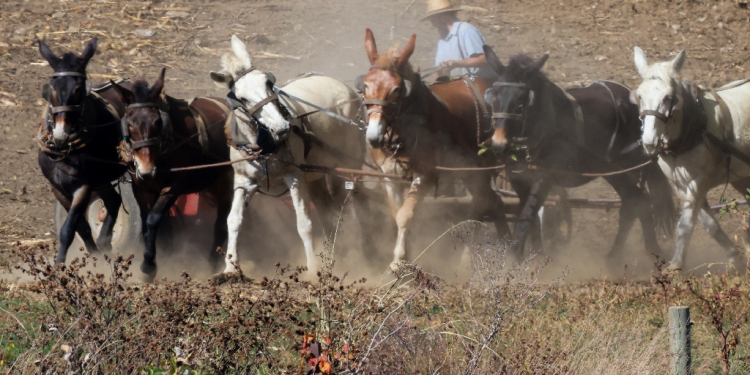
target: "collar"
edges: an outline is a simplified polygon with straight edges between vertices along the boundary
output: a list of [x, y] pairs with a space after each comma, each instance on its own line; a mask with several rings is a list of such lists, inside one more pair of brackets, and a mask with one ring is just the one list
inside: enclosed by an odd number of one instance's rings
[[449, 41], [452, 37], [457, 36], [457, 33], [459, 29], [459, 25], [463, 22], [461, 21], [455, 21], [452, 25], [448, 35], [442, 40]]

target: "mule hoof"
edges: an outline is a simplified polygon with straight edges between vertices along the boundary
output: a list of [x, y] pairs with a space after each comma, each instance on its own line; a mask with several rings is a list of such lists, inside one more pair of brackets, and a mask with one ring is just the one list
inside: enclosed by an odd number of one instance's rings
[[741, 254], [734, 255], [729, 258], [729, 262], [736, 271], [740, 276], [744, 276], [746, 274], [748, 266], [747, 263], [747, 258]]
[[157, 266], [154, 262], [143, 261], [140, 267], [141, 272], [147, 275], [152, 275], [152, 277], [155, 276], [157, 270]]
[[406, 263], [403, 259], [398, 261], [394, 261], [390, 264], [389, 268], [394, 274], [398, 274], [402, 272], [404, 267]]

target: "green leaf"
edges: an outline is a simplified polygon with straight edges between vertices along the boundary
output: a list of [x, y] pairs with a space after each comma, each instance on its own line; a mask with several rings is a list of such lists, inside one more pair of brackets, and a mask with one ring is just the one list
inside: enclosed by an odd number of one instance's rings
[[510, 157], [513, 161], [517, 161], [517, 158], [515, 154], [511, 154]]
[[487, 150], [486, 148], [482, 148], [478, 151], [477, 155], [480, 156], [484, 154], [484, 152], [485, 154]]

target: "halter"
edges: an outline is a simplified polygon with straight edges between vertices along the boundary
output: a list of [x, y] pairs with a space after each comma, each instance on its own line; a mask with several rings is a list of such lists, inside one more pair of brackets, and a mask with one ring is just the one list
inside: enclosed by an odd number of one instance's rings
[[[65, 77], [79, 77], [85, 79], [86, 91], [86, 95], [84, 98], [83, 104], [79, 105], [53, 106], [51, 103], [52, 95], [52, 88], [49, 83], [45, 83], [42, 87], [42, 97], [50, 103], [47, 107], [47, 114], [46, 119], [47, 127], [51, 128], [54, 124], [53, 118], [55, 114], [62, 113], [78, 113], [79, 117], [74, 126], [75, 131], [68, 136], [78, 135], [78, 130], [82, 130], [84, 133], [89, 130], [82, 126], [86, 106], [85, 104], [91, 91], [91, 83], [86, 78], [86, 74], [78, 72], [55, 72], [50, 75], [50, 79]], [[68, 150], [62, 152], [67, 153], [73, 150], [85, 146], [86, 142], [77, 137], [68, 141]], [[48, 140], [43, 142], [46, 147], [55, 148]]]
[[[400, 87], [407, 94], [399, 97], [400, 101], [396, 102], [378, 99], [369, 99], [365, 98], [362, 103], [367, 109], [366, 116], [369, 117], [373, 113], [380, 113], [386, 120], [386, 129], [394, 127], [389, 123], [395, 122], [399, 114], [400, 114], [404, 99], [410, 94], [406, 89], [406, 82], [403, 78]], [[387, 70], [395, 73], [402, 77], [404, 76], [398, 71], [394, 69], [374, 66], [371, 66], [370, 70], [376, 69], [383, 70]], [[392, 108], [390, 115], [385, 112], [383, 108]], [[392, 137], [392, 136], [387, 138], [389, 145]], [[381, 108], [371, 108], [368, 106], [378, 106]]]
[[[130, 145], [133, 150], [137, 150], [144, 147], [153, 146], [161, 146], [162, 142], [161, 135], [143, 140], [137, 141], [130, 141]], [[127, 119], [127, 115], [123, 115], [121, 121], [121, 127], [123, 139], [127, 141], [130, 137], [130, 133]], [[137, 108], [159, 108], [158, 104], [153, 102], [148, 102], [144, 103], [135, 103], [131, 104], [126, 107], [126, 111], [130, 109]], [[161, 110], [160, 112], [160, 118], [161, 116]]]
[[[503, 112], [495, 112], [493, 109], [492, 115], [493, 127], [497, 129], [498, 128], [497, 123], [499, 119], [504, 119], [520, 121], [522, 122], [522, 136], [525, 135], [526, 121], [526, 110], [519, 114], [515, 113]], [[526, 83], [502, 82], [497, 82], [493, 84], [493, 87], [514, 87], [524, 89], [524, 96], [528, 97], [530, 90]]]
[[[687, 117], [683, 116], [680, 126], [680, 134], [673, 140], [669, 140], [669, 127], [668, 122], [673, 119], [676, 112], [683, 112], [684, 102], [683, 94], [684, 90], [683, 86], [673, 80], [670, 83], [674, 94], [670, 103], [668, 115], [655, 110], [640, 110], [639, 115], [642, 121], [647, 116], [653, 116], [665, 123], [665, 133], [660, 136], [656, 148], [658, 153], [663, 155], [674, 156], [680, 154], [689, 150], [696, 146], [703, 141], [703, 135], [705, 132], [705, 113], [698, 97], [694, 98], [698, 104], [699, 113]], [[637, 98], [637, 104], [640, 109], [641, 103], [640, 98]], [[662, 80], [657, 77], [652, 77], [647, 80]], [[643, 126], [640, 131], [643, 135]]]
[[[242, 148], [257, 146], [261, 144], [266, 144], [272, 141], [271, 132], [266, 125], [262, 123], [256, 114], [261, 111], [263, 107], [270, 103], [274, 104], [285, 120], [289, 120], [291, 115], [287, 109], [281, 105], [278, 93], [275, 88], [276, 78], [272, 73], [266, 72], [266, 83], [273, 88], [274, 93], [248, 108], [242, 100], [235, 95], [235, 82], [257, 69], [251, 67], [238, 73], [230, 84], [231, 91], [226, 96], [226, 100], [229, 106], [232, 111], [239, 109], [248, 117], [249, 121], [258, 128], [258, 145], [252, 145], [250, 141], [243, 135], [239, 132], [238, 128], [236, 115], [231, 116], [230, 125], [230, 135], [232, 143]], [[264, 153], [275, 152], [275, 147], [272, 151], [268, 147], [264, 147]]]

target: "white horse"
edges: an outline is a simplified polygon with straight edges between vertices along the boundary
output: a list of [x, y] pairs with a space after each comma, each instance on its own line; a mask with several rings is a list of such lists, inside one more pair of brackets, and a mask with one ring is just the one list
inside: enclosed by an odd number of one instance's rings
[[[682, 213], [677, 228], [676, 251], [669, 267], [674, 270], [684, 266], [684, 255], [697, 219], [725, 251], [730, 261], [740, 272], [744, 272], [746, 266], [744, 256], [721, 228], [710, 210], [706, 197], [710, 188], [730, 182], [733, 187], [744, 194], [750, 174], [750, 166], [721, 151], [717, 142], [709, 140], [712, 136], [730, 143], [743, 153], [750, 154], [750, 85], [742, 81], [733, 82], [715, 91], [701, 90], [680, 81], [679, 73], [686, 59], [685, 50], [681, 51], [672, 61], [656, 63], [649, 65], [645, 54], [639, 47], [635, 47], [635, 64], [643, 81], [638, 88], [631, 93], [631, 101], [639, 105], [642, 122], [642, 144], [650, 155], [658, 155], [659, 165], [672, 184], [682, 202]], [[721, 102], [714, 95], [726, 102], [725, 113], [721, 108]]]
[[[304, 245], [308, 270], [314, 273], [318, 266], [313, 244], [312, 222], [310, 216], [310, 203], [312, 198], [317, 210], [325, 210], [333, 206], [324, 174], [303, 172], [296, 165], [303, 164], [361, 169], [366, 151], [364, 140], [358, 128], [283, 95], [274, 93], [274, 76], [254, 68], [245, 44], [235, 36], [231, 37], [232, 52], [222, 56], [222, 72], [211, 72], [211, 79], [231, 88], [236, 103], [233, 113], [236, 123], [236, 138], [243, 138], [248, 144], [262, 147], [264, 157], [256, 161], [235, 163], [234, 197], [228, 221], [229, 233], [225, 273], [236, 272], [237, 256], [237, 240], [245, 203], [257, 192], [273, 195], [289, 190], [296, 211], [298, 231]], [[338, 80], [327, 76], [314, 75], [294, 80], [281, 88], [284, 92], [355, 121], [365, 116], [360, 98], [354, 90]], [[230, 148], [231, 160], [238, 160], [248, 155], [237, 148]], [[331, 217], [322, 217], [326, 234], [330, 234]]]

